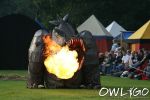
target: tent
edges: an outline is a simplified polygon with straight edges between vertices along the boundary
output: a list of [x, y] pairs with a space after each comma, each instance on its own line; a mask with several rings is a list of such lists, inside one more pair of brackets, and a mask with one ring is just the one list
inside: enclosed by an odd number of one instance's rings
[[94, 15], [91, 15], [86, 21], [79, 26], [77, 27], [77, 31], [80, 32], [84, 31], [85, 30], [91, 32], [96, 42], [98, 50], [98, 52], [104, 52], [109, 51], [112, 43], [112, 36], [110, 34], [105, 28], [98, 20]]
[[119, 42], [120, 42], [121, 46], [127, 49], [129, 49], [129, 42], [131, 41], [128, 40], [129, 36], [131, 36], [133, 33], [133, 31], [121, 31], [121, 35], [120, 33], [117, 37], [114, 38]]
[[114, 20], [111, 24], [106, 27], [106, 30], [115, 38], [122, 33], [120, 32], [122, 31], [127, 31], [115, 21]]
[[136, 51], [140, 49], [144, 48], [148, 50], [150, 50], [150, 20], [146, 23], [134, 33], [128, 38], [130, 40], [131, 44], [131, 49], [132, 51]]
[[18, 14], [11, 14], [13, 15], [8, 15], [0, 18], [0, 31], [1, 37], [0, 42], [1, 50], [0, 48], [1, 58], [0, 65], [0, 69], [27, 69], [28, 61], [28, 51], [30, 44], [31, 41], [35, 32], [39, 29], [40, 29], [40, 26], [33, 20], [26, 16]]
[[128, 42], [128, 38], [135, 32], [133, 31], [121, 31], [121, 32], [117, 37], [116, 35], [115, 39], [120, 40], [122, 39], [123, 41]]

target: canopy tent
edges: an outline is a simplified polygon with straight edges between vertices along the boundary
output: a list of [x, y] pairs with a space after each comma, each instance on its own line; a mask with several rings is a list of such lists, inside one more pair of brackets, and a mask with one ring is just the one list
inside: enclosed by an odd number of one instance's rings
[[120, 32], [122, 31], [127, 31], [115, 21], [114, 20], [111, 24], [106, 27], [106, 30], [115, 38], [122, 33]]
[[131, 41], [128, 40], [129, 36], [131, 36], [133, 33], [133, 31], [121, 31], [121, 35], [120, 33], [115, 39], [119, 42], [120, 42], [121, 46], [127, 49], [129, 48], [129, 44], [127, 44]]
[[121, 31], [121, 35], [120, 33], [115, 39], [119, 40], [123, 39], [122, 40], [127, 42], [129, 37], [133, 34], [133, 31]]
[[150, 20], [146, 23], [134, 33], [128, 38], [131, 42], [131, 47], [132, 51], [136, 51], [140, 49], [144, 48], [148, 50], [150, 50], [150, 45], [149, 47], [150, 43]]
[[1, 48], [0, 50], [1, 54], [0, 69], [27, 69], [28, 61], [28, 51], [30, 44], [31, 41], [36, 30], [37, 31], [41, 27], [33, 20], [28, 17], [24, 16], [25, 15], [15, 14], [11, 14], [13, 15], [8, 15], [0, 18], [0, 31], [1, 35], [0, 44]]
[[112, 37], [113, 38], [110, 34], [101, 23], [94, 15], [91, 15], [84, 23], [79, 26], [78, 26], [77, 30], [79, 33], [85, 30], [91, 32], [96, 41], [97, 47], [99, 52], [105, 52], [109, 50], [111, 46], [112, 41]]

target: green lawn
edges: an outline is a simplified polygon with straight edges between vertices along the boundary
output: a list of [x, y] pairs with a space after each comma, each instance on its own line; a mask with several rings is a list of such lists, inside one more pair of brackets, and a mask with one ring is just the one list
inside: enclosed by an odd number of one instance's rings
[[17, 75], [22, 76], [26, 76], [27, 75], [27, 71], [23, 70], [0, 70], [0, 75], [8, 76]]
[[[150, 100], [150, 93], [146, 96], [145, 97], [141, 96], [136, 97], [122, 96], [124, 97], [119, 96], [115, 97], [109, 96], [109, 95], [102, 97], [99, 96], [99, 90], [87, 89], [27, 89], [26, 86], [26, 81], [20, 80], [19, 81], [13, 80], [0, 80], [0, 100], [113, 100], [129, 100], [127, 99], [136, 100], [142, 100], [140, 99], [147, 100], [145, 99]], [[112, 88], [116, 88], [123, 87], [125, 90], [130, 88], [131, 87], [141, 88], [140, 89], [147, 87], [150, 91], [150, 81], [145, 81], [126, 79], [119, 78], [108, 76], [102, 76], [101, 79], [101, 83], [103, 87]], [[4, 75], [8, 76], [15, 75], [26, 76], [27, 72], [28, 71], [19, 71], [13, 70], [15, 71], [10, 70], [6, 71], [7, 70], [0, 70], [0, 76], [4, 76]]]

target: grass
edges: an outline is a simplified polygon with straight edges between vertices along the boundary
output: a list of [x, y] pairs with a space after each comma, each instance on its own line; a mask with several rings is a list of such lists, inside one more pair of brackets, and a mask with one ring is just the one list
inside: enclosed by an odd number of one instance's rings
[[[99, 90], [87, 89], [27, 89], [26, 86], [26, 81], [20, 80], [19, 81], [15, 80], [0, 80], [0, 100], [113, 100], [129, 100], [127, 99], [136, 100], [141, 100], [139, 99], [147, 100], [145, 99], [149, 100], [150, 98], [150, 93], [145, 97], [137, 96], [139, 97], [134, 97], [130, 98], [129, 96], [121, 97], [120, 96], [116, 97], [110, 97], [109, 95], [102, 97], [99, 96]], [[133, 80], [125, 78], [125, 79], [108, 76], [102, 76], [101, 79], [101, 83], [103, 87], [112, 88], [117, 88], [122, 87], [126, 90], [130, 88], [130, 87], [134, 87], [141, 88], [141, 89], [146, 87], [146, 88], [150, 89], [150, 81]], [[27, 72], [27, 71], [8, 70], [0, 70], [0, 75], [4, 75], [8, 76], [15, 75], [26, 76]]]
[[14, 75], [22, 76], [26, 76], [27, 75], [27, 71], [23, 70], [0, 70], [0, 75], [5, 76], [16, 76]]

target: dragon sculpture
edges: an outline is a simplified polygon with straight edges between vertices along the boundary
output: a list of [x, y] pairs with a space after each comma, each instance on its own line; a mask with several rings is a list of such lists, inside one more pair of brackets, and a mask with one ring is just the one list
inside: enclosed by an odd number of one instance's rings
[[[100, 76], [98, 66], [98, 60], [96, 44], [92, 35], [89, 31], [85, 30], [80, 33], [75, 32], [75, 31], [72, 26], [68, 23], [68, 15], [67, 15], [62, 18], [58, 19], [59, 20], [50, 21], [51, 24], [55, 25], [51, 33], [49, 33], [43, 30], [38, 30], [35, 34], [32, 40], [29, 50], [29, 58], [28, 71], [27, 88], [99, 88], [101, 87], [100, 80]], [[79, 64], [79, 66], [77, 70], [71, 78], [66, 79], [62, 79], [58, 77], [54, 74], [48, 72], [44, 64], [45, 59], [50, 55], [56, 54], [59, 50], [60, 52], [61, 47], [65, 47], [63, 46], [68, 46], [70, 51], [76, 51], [78, 55], [77, 60]], [[53, 46], [57, 47], [57, 51], [56, 49], [55, 52], [51, 52], [51, 49], [48, 47], [52, 47]], [[56, 48], [51, 48], [54, 49]]]

